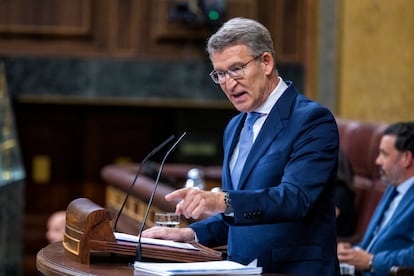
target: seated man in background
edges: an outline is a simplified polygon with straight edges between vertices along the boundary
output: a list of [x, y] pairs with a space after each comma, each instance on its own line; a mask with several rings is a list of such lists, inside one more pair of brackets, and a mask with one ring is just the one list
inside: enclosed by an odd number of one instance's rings
[[61, 210], [63, 211], [57, 211], [55, 212], [48, 218], [47, 227], [46, 237], [49, 243], [63, 241], [64, 234], [65, 230], [66, 218], [66, 211]]
[[388, 275], [392, 266], [414, 267], [414, 204], [411, 204], [414, 200], [414, 122], [403, 122], [391, 125], [385, 130], [380, 143], [379, 154], [375, 162], [380, 166], [382, 179], [390, 184], [373, 215], [363, 239], [361, 243], [353, 247], [348, 243], [338, 243], [337, 249], [339, 261], [354, 266], [357, 271], [363, 272], [363, 275]]
[[355, 195], [353, 181], [354, 183], [354, 174], [351, 163], [346, 154], [343, 150], [340, 150], [338, 157], [338, 169], [336, 183], [335, 199], [337, 222], [337, 236], [342, 238], [346, 237], [350, 237], [354, 234], [356, 225], [357, 217], [355, 207]]

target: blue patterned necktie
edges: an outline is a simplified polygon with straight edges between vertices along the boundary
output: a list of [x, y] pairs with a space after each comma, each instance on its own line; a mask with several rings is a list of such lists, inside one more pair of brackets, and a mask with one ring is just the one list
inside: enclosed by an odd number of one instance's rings
[[253, 142], [253, 126], [256, 121], [262, 114], [257, 112], [250, 112], [247, 116], [246, 120], [240, 135], [239, 144], [239, 151], [238, 156], [233, 169], [231, 176], [233, 187], [235, 189], [237, 189], [242, 171], [248, 155], [252, 146]]

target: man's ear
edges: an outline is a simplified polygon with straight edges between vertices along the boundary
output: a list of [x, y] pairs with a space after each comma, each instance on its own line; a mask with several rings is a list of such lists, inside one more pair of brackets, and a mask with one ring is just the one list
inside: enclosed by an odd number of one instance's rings
[[408, 151], [403, 152], [402, 161], [405, 168], [406, 166], [406, 168], [414, 166], [414, 161], [413, 159], [414, 157], [411, 151], [407, 150]]
[[266, 75], [270, 75], [272, 73], [275, 62], [274, 58], [273, 57], [269, 52], [264, 52], [262, 56], [262, 63], [264, 64], [264, 68]]

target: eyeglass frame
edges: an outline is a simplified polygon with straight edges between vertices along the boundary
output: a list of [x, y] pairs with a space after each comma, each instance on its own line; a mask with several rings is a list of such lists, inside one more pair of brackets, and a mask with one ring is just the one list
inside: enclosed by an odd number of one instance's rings
[[[226, 78], [226, 74], [231, 78], [234, 80], [241, 79], [245, 74], [244, 70], [248, 64], [249, 64], [253, 61], [256, 60], [262, 56], [263, 55], [259, 55], [254, 57], [245, 63], [239, 66], [235, 66], [229, 69], [224, 71], [220, 71], [214, 70], [209, 73], [210, 78], [212, 79], [214, 83], [219, 84], [221, 84], [225, 82]], [[241, 72], [239, 76], [237, 76], [237, 72]], [[219, 74], [223, 74], [223, 76], [219, 78]], [[214, 76], [215, 74], [217, 77], [216, 79]], [[236, 73], [233, 71], [237, 71]]]

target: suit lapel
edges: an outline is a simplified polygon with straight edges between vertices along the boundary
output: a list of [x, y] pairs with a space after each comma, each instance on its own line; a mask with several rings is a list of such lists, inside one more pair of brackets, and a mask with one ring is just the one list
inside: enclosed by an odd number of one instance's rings
[[228, 133], [225, 134], [229, 136], [226, 137], [224, 146], [223, 167], [223, 179], [222, 184], [224, 190], [229, 190], [233, 189], [231, 181], [230, 170], [229, 168], [230, 160], [237, 142], [246, 117], [246, 113], [241, 113], [234, 117], [230, 122], [228, 128]]
[[[382, 236], [385, 236], [389, 234], [390, 226], [395, 225], [395, 221], [400, 218], [403, 217], [407, 210], [411, 205], [414, 199], [414, 186], [413, 184], [403, 197], [397, 207], [394, 213], [390, 219], [387, 223], [381, 230], [378, 234], [374, 243], [371, 247], [371, 249], [374, 248], [377, 241], [382, 239]], [[382, 214], [385, 212], [385, 208], [384, 204], [387, 200], [383, 200], [380, 205], [378, 210], [373, 217], [372, 222], [367, 230], [367, 236], [364, 240], [362, 244], [361, 244], [363, 248], [366, 248], [373, 237], [373, 235], [375, 228], [379, 223], [379, 219], [382, 218]], [[390, 189], [388, 189], [387, 196], [390, 196]]]
[[389, 227], [395, 223], [393, 222], [405, 214], [407, 210], [414, 200], [414, 185], [412, 185], [408, 191], [405, 194], [398, 205], [394, 213], [386, 225], [385, 225], [380, 234], [381, 235], [387, 232]]
[[384, 196], [379, 203], [377, 208], [374, 213], [366, 231], [366, 233], [363, 240], [361, 244], [363, 248], [367, 248], [367, 247], [373, 238], [374, 236], [374, 232], [375, 230], [378, 226], [385, 210], [386, 206], [385, 206], [388, 199], [391, 195], [391, 189], [392, 188], [388, 187]]
[[[298, 93], [290, 83], [287, 89], [276, 103], [270, 112], [254, 143], [248, 156], [243, 170], [241, 174], [238, 188], [241, 189], [245, 186], [247, 177], [251, 172], [255, 165], [258, 161], [263, 155], [266, 151], [270, 144], [274, 142], [275, 138], [283, 128], [283, 124], [282, 121], [288, 118], [290, 114], [291, 107]], [[237, 135], [240, 133], [241, 126], [239, 125]], [[243, 121], [239, 122], [241, 125]], [[233, 149], [236, 143], [232, 143], [234, 144]], [[236, 136], [235, 134], [236, 140], [238, 136]]]

